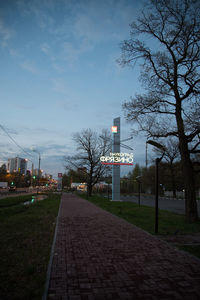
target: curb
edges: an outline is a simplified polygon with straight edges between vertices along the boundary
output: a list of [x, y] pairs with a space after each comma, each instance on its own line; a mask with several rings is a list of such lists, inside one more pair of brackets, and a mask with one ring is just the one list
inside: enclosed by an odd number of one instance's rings
[[[53, 259], [53, 257], [55, 246], [57, 234], [58, 229], [58, 225], [60, 213], [61, 207], [61, 201], [62, 199], [60, 199], [60, 204], [57, 218], [56, 219], [56, 227], [55, 229], [53, 241], [50, 254], [50, 258], [49, 260], [47, 272], [46, 277], [46, 279], [44, 291], [42, 298], [42, 300], [47, 300], [49, 285], [50, 280], [51, 270]], [[61, 198], [62, 198], [62, 194], [61, 193]]]

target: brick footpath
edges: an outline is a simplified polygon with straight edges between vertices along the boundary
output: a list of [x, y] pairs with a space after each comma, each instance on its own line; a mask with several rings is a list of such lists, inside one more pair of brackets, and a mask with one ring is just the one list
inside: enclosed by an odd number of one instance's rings
[[183, 252], [178, 251], [168, 244], [115, 216], [74, 195], [64, 193], [62, 197], [58, 222], [56, 240], [53, 255], [47, 299], [74, 300], [141, 299], [186, 299], [191, 300], [200, 299], [200, 260]]

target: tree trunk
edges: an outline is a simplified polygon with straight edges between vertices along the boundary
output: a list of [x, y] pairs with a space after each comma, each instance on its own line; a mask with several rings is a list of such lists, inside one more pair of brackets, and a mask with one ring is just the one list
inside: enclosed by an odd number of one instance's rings
[[185, 208], [186, 220], [190, 223], [194, 222], [198, 220], [198, 216], [196, 199], [195, 184], [193, 168], [193, 167], [189, 157], [188, 159], [187, 151], [186, 153], [183, 148], [185, 144], [180, 142], [180, 150], [182, 147], [181, 153], [182, 167], [184, 179], [185, 195]]
[[175, 177], [173, 163], [170, 163], [170, 169], [171, 175], [171, 179], [173, 194], [173, 198], [176, 198], [176, 188]]
[[92, 195], [92, 187], [89, 183], [87, 186], [87, 194], [90, 198]]
[[196, 200], [195, 185], [195, 181], [193, 168], [192, 163], [190, 159], [190, 154], [189, 152], [187, 138], [184, 131], [184, 127], [183, 120], [181, 114], [181, 105], [180, 102], [177, 106], [176, 115], [177, 124], [179, 137], [179, 146], [181, 157], [182, 171], [184, 179], [185, 195], [185, 209], [186, 221], [189, 223], [197, 222], [198, 218], [197, 205]]

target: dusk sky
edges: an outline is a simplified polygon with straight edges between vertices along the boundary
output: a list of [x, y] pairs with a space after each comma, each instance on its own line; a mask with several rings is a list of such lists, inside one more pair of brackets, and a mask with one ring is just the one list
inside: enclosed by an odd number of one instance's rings
[[[129, 24], [134, 21], [141, 8], [142, 1], [134, 0], [81, 0], [0, 0], [0, 47], [1, 63], [0, 78], [1, 120], [0, 124], [15, 141], [19, 145], [32, 156], [22, 151], [0, 127], [0, 143], [1, 149], [0, 164], [7, 162], [7, 159], [17, 156], [30, 159], [34, 162], [34, 167], [38, 168], [38, 155], [31, 150], [34, 149], [41, 153], [41, 168], [46, 173], [53, 174], [56, 178], [57, 172], [65, 172], [63, 156], [75, 154], [76, 147], [72, 139], [72, 134], [88, 128], [100, 132], [104, 128], [110, 130], [114, 118], [121, 117], [121, 139], [130, 138], [132, 126], [125, 121], [122, 103], [127, 100], [137, 92], [142, 90], [139, 82], [140, 70], [138, 66], [134, 68], [122, 68], [116, 61], [120, 56], [120, 42], [129, 37], [130, 28]], [[134, 162], [144, 166], [145, 160], [145, 139], [138, 137], [126, 143], [134, 149]]]

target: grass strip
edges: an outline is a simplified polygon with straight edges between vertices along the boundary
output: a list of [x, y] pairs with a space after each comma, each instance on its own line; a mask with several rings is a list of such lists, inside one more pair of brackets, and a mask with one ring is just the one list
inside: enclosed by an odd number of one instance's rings
[[[4, 198], [0, 199], [0, 209], [2, 208], [6, 208], [12, 206], [18, 205], [19, 204], [30, 200], [32, 196], [30, 195], [19, 196], [21, 195], [17, 196], [16, 196]], [[34, 194], [33, 194], [34, 196], [36, 195]]]
[[43, 294], [47, 268], [48, 264], [58, 211], [60, 200], [60, 195], [49, 194], [47, 198], [29, 205], [23, 205], [23, 202], [31, 200], [31, 196], [18, 196], [14, 198], [0, 199], [0, 238], [1, 242], [0, 253], [0, 299], [6, 300], [10, 299], [14, 300], [18, 299], [22, 300], [29, 299], [41, 299]]
[[[131, 202], [119, 202], [111, 201], [105, 198], [98, 196], [94, 196], [87, 198], [87, 196], [83, 194], [78, 195], [107, 211], [119, 217], [124, 219], [130, 223], [135, 225], [152, 234], [155, 234], [154, 230], [155, 218], [155, 208], [146, 206], [143, 205], [139, 206], [138, 204]], [[200, 221], [195, 223], [191, 224], [186, 223], [184, 215], [178, 214], [165, 210], [159, 210], [158, 233], [160, 235], [170, 235], [183, 234], [181, 235], [189, 234], [200, 233]], [[189, 252], [195, 256], [200, 257], [200, 245], [193, 246], [188, 245], [186, 246], [184, 245], [179, 247], [178, 248]]]
[[177, 245], [177, 248], [184, 251], [188, 252], [193, 255], [199, 258], [200, 258], [200, 246], [198, 245]]
[[[86, 195], [82, 194], [79, 195], [98, 206], [108, 211], [113, 214], [118, 216], [139, 227], [152, 234], [154, 234], [155, 214], [155, 209], [152, 207], [141, 205], [131, 202], [123, 202], [111, 201], [106, 198], [95, 196], [90, 197], [87, 199]], [[198, 223], [190, 224], [186, 223], [184, 215], [178, 214], [165, 210], [159, 210], [159, 224], [158, 233], [162, 235], [169, 234], [181, 234], [200, 233], [200, 221], [196, 222]]]

